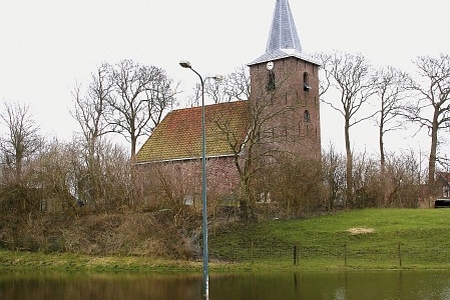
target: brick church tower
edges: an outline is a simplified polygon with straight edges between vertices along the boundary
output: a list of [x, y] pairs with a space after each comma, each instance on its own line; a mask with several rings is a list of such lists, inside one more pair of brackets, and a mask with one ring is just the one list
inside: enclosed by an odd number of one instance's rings
[[272, 140], [272, 144], [278, 151], [292, 153], [297, 156], [308, 157], [312, 159], [321, 159], [320, 119], [318, 63], [311, 59], [303, 52], [288, 0], [277, 0], [265, 53], [250, 63], [251, 95], [249, 100], [253, 110], [264, 111], [262, 129], [263, 134]]
[[[203, 133], [206, 139], [207, 181], [208, 192], [217, 199], [228, 199], [248, 188], [248, 175], [255, 171], [255, 164], [260, 163], [255, 157], [272, 162], [275, 156], [286, 154], [286, 158], [296, 157], [313, 161], [321, 160], [318, 63], [303, 53], [288, 0], [276, 0], [275, 10], [265, 53], [249, 64], [251, 85], [251, 93], [248, 101], [235, 101], [205, 106], [205, 131], [202, 133], [202, 107], [194, 107], [174, 110], [168, 113], [155, 129], [136, 155], [135, 165], [140, 174], [139, 180], [148, 202], [157, 201], [165, 197], [158, 192], [167, 188], [161, 186], [161, 182], [170, 183], [183, 203], [198, 203], [203, 188], [200, 164], [203, 157]], [[263, 177], [256, 182], [255, 190], [263, 191], [265, 198], [269, 194], [265, 174], [257, 174]], [[237, 163], [242, 165], [237, 169]]]

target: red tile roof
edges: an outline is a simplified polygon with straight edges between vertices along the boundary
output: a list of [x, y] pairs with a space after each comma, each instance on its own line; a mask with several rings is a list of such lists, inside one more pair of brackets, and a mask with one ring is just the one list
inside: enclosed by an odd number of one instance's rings
[[[177, 160], [194, 159], [201, 157], [202, 144], [201, 133], [201, 107], [193, 107], [184, 109], [174, 110], [167, 114], [167, 115], [156, 128], [138, 152], [136, 158], [136, 163]], [[233, 155], [235, 152], [230, 144], [233, 139], [231, 135], [240, 141], [237, 142], [241, 144], [247, 133], [248, 123], [250, 119], [250, 113], [248, 101], [236, 101], [205, 106], [206, 157], [211, 157], [226, 156]]]

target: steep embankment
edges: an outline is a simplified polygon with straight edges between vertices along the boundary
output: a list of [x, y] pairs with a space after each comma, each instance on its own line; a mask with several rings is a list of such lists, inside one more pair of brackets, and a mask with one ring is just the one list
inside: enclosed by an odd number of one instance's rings
[[[210, 228], [209, 250], [211, 262], [210, 267], [212, 271], [242, 270], [290, 270], [306, 269], [310, 270], [329, 269], [450, 269], [450, 240], [448, 236], [450, 229], [450, 209], [367, 209], [340, 213], [300, 220], [275, 220], [249, 224], [230, 223], [219, 228]], [[168, 259], [167, 253], [184, 243], [176, 236], [177, 229], [163, 228], [157, 220], [146, 215], [135, 217], [131, 213], [124, 216], [104, 216], [84, 225], [81, 236], [89, 237], [98, 236], [109, 245], [116, 245], [117, 249], [106, 255], [91, 255], [72, 253], [51, 253], [20, 251], [0, 251], [0, 268], [44, 268], [73, 270], [128, 271], [186, 271], [190, 272], [201, 270], [201, 258], [177, 259]], [[112, 254], [118, 249], [136, 249], [128, 253]], [[84, 245], [98, 245], [98, 241], [91, 240]], [[71, 242], [84, 240], [78, 237]]]

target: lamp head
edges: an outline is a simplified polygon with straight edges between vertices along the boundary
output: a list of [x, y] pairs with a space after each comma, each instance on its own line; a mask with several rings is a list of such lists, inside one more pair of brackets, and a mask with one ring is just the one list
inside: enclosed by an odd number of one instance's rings
[[224, 78], [224, 76], [219, 74], [219, 75], [212, 76], [211, 78], [215, 80], [216, 81], [222, 81]]
[[190, 62], [186, 60], [181, 60], [183, 61], [179, 61], [181, 62], [179, 63], [181, 67], [186, 68], [190, 68], [191, 70], [192, 66]]

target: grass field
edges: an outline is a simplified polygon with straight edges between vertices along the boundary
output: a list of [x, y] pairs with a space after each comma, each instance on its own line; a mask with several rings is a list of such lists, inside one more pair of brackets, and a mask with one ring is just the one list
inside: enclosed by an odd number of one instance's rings
[[[209, 237], [210, 267], [212, 271], [247, 270], [277, 270], [304, 269], [308, 270], [361, 269], [450, 269], [450, 209], [366, 209], [339, 213], [302, 220], [277, 220], [248, 224], [233, 224]], [[51, 254], [23, 252], [0, 251], [0, 269], [50, 269], [73, 270], [114, 271], [191, 272], [201, 271], [201, 259], [190, 261], [159, 259], [133, 256], [101, 257], [64, 253]], [[298, 250], [295, 255], [297, 260], [294, 266], [294, 249]]]
[[210, 238], [210, 254], [219, 259], [237, 261], [259, 265], [283, 268], [294, 264], [294, 245], [297, 250], [297, 267], [309, 269], [361, 268], [380, 269], [415, 268], [450, 268], [450, 209], [367, 209], [345, 212], [303, 220], [275, 221], [237, 226], [226, 232]]

